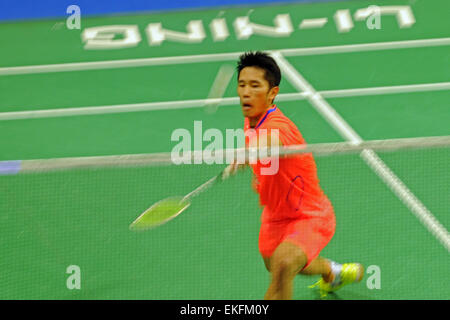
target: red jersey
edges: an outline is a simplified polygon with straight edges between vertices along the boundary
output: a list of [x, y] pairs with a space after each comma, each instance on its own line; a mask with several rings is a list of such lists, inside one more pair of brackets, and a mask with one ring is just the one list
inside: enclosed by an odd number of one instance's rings
[[[321, 215], [325, 206], [329, 205], [328, 199], [320, 187], [315, 161], [311, 153], [306, 153], [293, 156], [279, 156], [278, 171], [274, 174], [261, 174], [261, 168], [266, 167], [270, 167], [272, 163], [263, 164], [259, 161], [255, 164], [250, 164], [257, 179], [257, 184], [256, 188], [259, 194], [260, 204], [268, 209], [263, 212], [262, 220], [275, 221], [289, 219], [297, 219], [301, 217]], [[278, 129], [278, 133], [279, 139], [284, 146], [306, 144], [300, 132], [294, 123], [281, 112], [278, 107], [274, 106], [267, 110], [265, 114], [261, 117], [255, 128], [256, 135], [251, 138], [246, 138], [246, 146], [252, 145], [249, 140], [261, 137], [260, 133], [265, 131], [270, 134], [271, 129]], [[251, 129], [249, 125], [249, 120], [245, 117], [244, 127], [244, 131]]]

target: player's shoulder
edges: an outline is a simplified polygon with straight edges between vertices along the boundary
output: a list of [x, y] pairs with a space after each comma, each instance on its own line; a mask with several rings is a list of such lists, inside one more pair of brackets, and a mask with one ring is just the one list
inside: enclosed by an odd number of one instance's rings
[[268, 120], [263, 128], [271, 131], [275, 129], [277, 130], [280, 138], [283, 145], [297, 144], [301, 144], [305, 143], [305, 142], [301, 133], [297, 126], [278, 108], [268, 116]]
[[274, 111], [269, 114], [266, 120], [262, 125], [262, 127], [270, 128], [273, 127], [288, 127], [295, 126], [291, 120], [282, 112], [278, 106], [274, 107]]

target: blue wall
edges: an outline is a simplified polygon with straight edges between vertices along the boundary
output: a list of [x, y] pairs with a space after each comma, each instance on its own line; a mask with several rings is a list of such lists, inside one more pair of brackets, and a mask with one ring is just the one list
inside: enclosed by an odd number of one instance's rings
[[67, 16], [66, 10], [69, 5], [79, 5], [82, 15], [95, 15], [121, 13], [128, 13], [144, 11], [166, 10], [196, 8], [204, 8], [245, 4], [281, 3], [304, 2], [314, 2], [335, 1], [337, 0], [0, 0], [0, 20], [17, 20], [39, 18], [55, 18]]

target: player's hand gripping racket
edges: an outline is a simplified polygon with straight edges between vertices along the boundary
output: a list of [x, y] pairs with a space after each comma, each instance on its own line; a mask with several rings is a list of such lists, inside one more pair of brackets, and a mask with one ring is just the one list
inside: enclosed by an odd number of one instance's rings
[[177, 196], [164, 199], [154, 204], [140, 215], [129, 227], [130, 230], [135, 231], [144, 231], [161, 225], [173, 219], [183, 212], [184, 210], [188, 208], [191, 203], [192, 198], [223, 180], [227, 178], [230, 174], [230, 167], [227, 167], [220, 173], [204, 183], [188, 194], [184, 196]]

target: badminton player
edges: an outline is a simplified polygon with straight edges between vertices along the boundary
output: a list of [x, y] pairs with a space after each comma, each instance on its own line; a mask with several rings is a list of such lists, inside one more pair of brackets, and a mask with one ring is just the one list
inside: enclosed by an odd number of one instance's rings
[[[322, 297], [348, 284], [359, 281], [363, 278], [364, 270], [362, 265], [357, 263], [340, 264], [331, 260], [321, 257], [320, 253], [333, 237], [335, 230], [335, 214], [331, 203], [320, 187], [314, 159], [311, 153], [286, 157], [280, 157], [277, 172], [273, 174], [262, 174], [262, 168], [266, 166], [260, 161], [254, 164], [250, 163], [254, 176], [253, 187], [259, 195], [259, 200], [262, 207], [261, 224], [259, 236], [259, 249], [267, 269], [271, 275], [271, 281], [264, 299], [291, 299], [293, 292], [293, 279], [298, 274], [323, 276], [311, 288], [317, 286]], [[238, 75], [238, 92], [244, 118], [244, 131], [253, 130], [256, 134], [246, 140], [247, 147], [251, 139], [262, 138], [261, 132], [268, 133], [264, 138], [270, 143], [271, 132], [276, 132], [278, 136], [275, 143], [282, 146], [306, 144], [297, 126], [273, 103], [279, 91], [281, 72], [274, 59], [264, 52], [248, 52], [240, 56], [237, 67]], [[226, 169], [226, 174], [231, 175], [244, 166], [240, 164], [231, 164]]]

